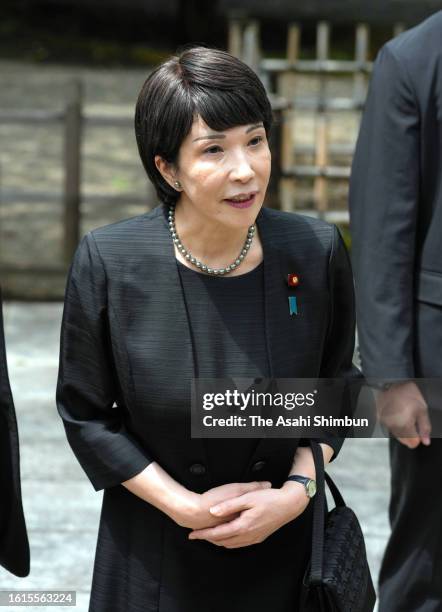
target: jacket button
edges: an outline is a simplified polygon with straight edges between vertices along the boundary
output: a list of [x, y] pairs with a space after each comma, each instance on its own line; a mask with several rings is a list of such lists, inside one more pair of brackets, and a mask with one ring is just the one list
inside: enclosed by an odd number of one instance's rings
[[265, 467], [266, 463], [265, 461], [261, 460], [262, 461], [257, 461], [257, 462], [253, 464], [252, 469], [251, 467], [252, 472], [258, 472], [262, 470]]
[[195, 475], [199, 476], [200, 475], [204, 475], [206, 472], [206, 468], [204, 465], [200, 464], [192, 464], [189, 469], [192, 474]]

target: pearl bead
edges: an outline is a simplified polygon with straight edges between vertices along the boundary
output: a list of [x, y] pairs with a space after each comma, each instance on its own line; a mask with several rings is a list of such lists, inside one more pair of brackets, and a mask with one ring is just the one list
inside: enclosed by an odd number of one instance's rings
[[209, 267], [198, 260], [187, 250], [181, 242], [177, 233], [174, 220], [175, 205], [174, 203], [169, 206], [168, 218], [168, 222], [172, 240], [176, 247], [183, 255], [187, 261], [189, 261], [198, 268], [212, 275], [223, 275], [233, 270], [241, 264], [250, 248], [255, 230], [255, 225], [249, 226], [247, 233], [247, 237], [241, 252], [232, 264], [220, 269], [214, 269]]

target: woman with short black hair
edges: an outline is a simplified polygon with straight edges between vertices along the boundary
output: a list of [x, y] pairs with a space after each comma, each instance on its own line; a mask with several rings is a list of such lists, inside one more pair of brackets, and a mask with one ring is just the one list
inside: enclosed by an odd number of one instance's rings
[[202, 47], [194, 47], [164, 62], [148, 78], [140, 91], [135, 112], [135, 131], [140, 157], [148, 176], [155, 186], [160, 201], [168, 204], [177, 202], [181, 192], [164, 180], [157, 167], [155, 157], [159, 155], [170, 164], [176, 164], [182, 142], [189, 133], [197, 115], [213, 130], [219, 132], [237, 125], [250, 125], [257, 122], [263, 125], [268, 138], [272, 123], [272, 109], [264, 88], [256, 74], [245, 64], [232, 55], [220, 50]]
[[[190, 437], [191, 382], [193, 378], [293, 378], [338, 377], [351, 375], [354, 334], [353, 286], [348, 257], [337, 228], [324, 222], [263, 207], [271, 168], [269, 141], [272, 118], [271, 106], [259, 78], [247, 65], [224, 51], [195, 46], [166, 61], [149, 76], [139, 94], [135, 115], [136, 140], [145, 170], [155, 186], [160, 204], [147, 213], [91, 232], [82, 239], [71, 267], [66, 291], [57, 400], [70, 445], [96, 490], [104, 489], [90, 606], [91, 612], [225, 612], [264, 611], [283, 612], [296, 611], [300, 586], [310, 554], [312, 509], [308, 483], [316, 477], [311, 452], [299, 439], [199, 439]], [[288, 307], [287, 275], [296, 272], [301, 280], [297, 292], [300, 308], [296, 317]], [[321, 443], [326, 464], [338, 452], [342, 441], [330, 437]], [[302, 479], [287, 481], [289, 474]]]

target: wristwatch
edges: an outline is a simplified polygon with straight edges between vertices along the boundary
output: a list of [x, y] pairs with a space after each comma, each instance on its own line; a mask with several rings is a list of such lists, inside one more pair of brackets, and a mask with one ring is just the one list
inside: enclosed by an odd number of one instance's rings
[[308, 497], [311, 498], [316, 494], [317, 487], [316, 486], [316, 481], [307, 477], [302, 476], [298, 475], [289, 475], [287, 480], [298, 482], [304, 485], [305, 490]]

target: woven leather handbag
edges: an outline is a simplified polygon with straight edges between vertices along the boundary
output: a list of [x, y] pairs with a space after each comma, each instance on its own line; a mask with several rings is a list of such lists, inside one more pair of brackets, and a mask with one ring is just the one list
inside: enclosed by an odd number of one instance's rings
[[[338, 489], [329, 476], [325, 474], [322, 451], [318, 443], [312, 440], [310, 442], [315, 463], [317, 491], [314, 497], [312, 547], [311, 561], [304, 577], [299, 612], [372, 612], [377, 601], [368, 564], [363, 534], [355, 513], [346, 505]], [[325, 481], [326, 480], [336, 506], [330, 512], [326, 512]]]

